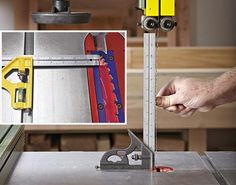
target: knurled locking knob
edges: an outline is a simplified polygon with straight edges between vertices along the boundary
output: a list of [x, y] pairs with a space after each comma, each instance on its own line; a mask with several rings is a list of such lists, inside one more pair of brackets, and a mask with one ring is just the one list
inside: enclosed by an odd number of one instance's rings
[[161, 19], [160, 23], [160, 27], [163, 31], [167, 32], [172, 30], [176, 25], [176, 22], [172, 19], [174, 18], [169, 17], [165, 17]]

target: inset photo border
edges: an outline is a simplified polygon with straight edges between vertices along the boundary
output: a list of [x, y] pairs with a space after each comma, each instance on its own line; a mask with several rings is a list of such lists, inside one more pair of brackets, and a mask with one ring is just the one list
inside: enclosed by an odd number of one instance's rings
[[84, 30], [82, 31], [1, 31], [1, 38], [2, 84], [1, 98], [2, 96], [1, 116], [2, 124], [23, 124], [68, 125], [127, 125], [127, 79], [126, 74], [127, 66], [126, 62], [127, 40], [127, 32], [123, 30]]

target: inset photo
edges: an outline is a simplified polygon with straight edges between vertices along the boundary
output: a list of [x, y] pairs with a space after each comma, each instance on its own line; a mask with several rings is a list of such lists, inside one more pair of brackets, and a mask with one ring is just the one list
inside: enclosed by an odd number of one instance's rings
[[29, 123], [46, 124], [101, 124], [105, 123], [112, 124], [126, 124], [126, 60], [126, 31], [69, 31], [21, 32], [2, 32], [2, 123], [8, 123], [25, 124]]

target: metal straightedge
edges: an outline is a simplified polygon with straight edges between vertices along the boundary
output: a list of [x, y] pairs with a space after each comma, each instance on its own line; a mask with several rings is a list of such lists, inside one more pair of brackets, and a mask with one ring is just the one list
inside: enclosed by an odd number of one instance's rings
[[[55, 56], [45, 57], [25, 55], [25, 56], [18, 57], [8, 56], [4, 56], [2, 60], [2, 87], [7, 90], [10, 94], [11, 98], [11, 104], [12, 108], [17, 109], [23, 110], [28, 109], [32, 109], [32, 103], [33, 81], [33, 68], [36, 67], [89, 67], [103, 65], [100, 62], [100, 55], [77, 55]], [[13, 83], [7, 80], [7, 76], [10, 76], [14, 70], [17, 70], [18, 75], [21, 82]]]
[[156, 136], [156, 108], [155, 104], [156, 76], [156, 33], [144, 33], [144, 82], [143, 103], [143, 140], [146, 145], [153, 151], [155, 151], [156, 146], [155, 142]]
[[[31, 56], [26, 55], [22, 57], [32, 57], [33, 61], [33, 66], [36, 67], [49, 67], [53, 66], [69, 67], [74, 67], [79, 66], [77, 67], [90, 66], [99, 66], [100, 64], [99, 59], [100, 61], [100, 56], [98, 55], [68, 55], [44, 56]], [[14, 57], [15, 56], [8, 56], [4, 55], [2, 61], [2, 65], [3, 67], [7, 65]]]
[[[124, 149], [114, 149], [110, 151], [107, 151], [102, 157], [100, 161], [100, 168], [103, 169], [153, 169], [154, 164], [154, 152], [151, 150], [138, 138], [129, 130], [128, 129], [128, 133], [130, 137], [131, 141], [131, 143], [128, 148]], [[133, 154], [130, 159], [128, 155], [133, 153], [133, 152], [137, 150], [137, 149], [141, 150], [141, 154]], [[112, 156], [116, 157], [115, 156], [120, 158], [120, 161], [113, 162], [111, 158]], [[135, 162], [140, 162], [136, 165]], [[140, 163], [141, 160], [141, 165]]]

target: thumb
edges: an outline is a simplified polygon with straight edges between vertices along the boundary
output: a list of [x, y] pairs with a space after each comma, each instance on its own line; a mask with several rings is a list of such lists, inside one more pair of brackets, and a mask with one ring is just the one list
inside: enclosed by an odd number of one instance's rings
[[172, 94], [174, 95], [164, 96], [157, 96], [156, 99], [156, 105], [160, 107], [168, 107], [178, 104], [177, 100], [179, 99], [177, 98], [176, 94]]

